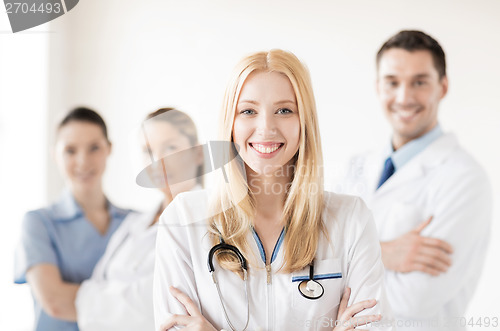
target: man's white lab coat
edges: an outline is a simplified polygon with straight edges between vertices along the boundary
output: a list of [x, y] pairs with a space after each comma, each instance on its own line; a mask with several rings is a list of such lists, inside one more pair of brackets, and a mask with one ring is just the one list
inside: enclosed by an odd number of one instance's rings
[[474, 292], [480, 276], [488, 245], [492, 213], [492, 197], [490, 183], [482, 167], [460, 147], [454, 135], [444, 134], [425, 149], [414, 157], [376, 190], [387, 154], [370, 154], [352, 159], [346, 178], [334, 190], [361, 196], [373, 212], [380, 241], [390, 241], [406, 233], [433, 215], [431, 223], [422, 231], [422, 235], [441, 239], [452, 245], [454, 251], [451, 256], [452, 264], [448, 271], [438, 276], [434, 276], [421, 272], [399, 273], [392, 271], [386, 271], [386, 282], [388, 297], [398, 322], [399, 329], [412, 330], [404, 325], [415, 325], [414, 330], [426, 330], [430, 324], [432, 330], [461, 330], [459, 318], [464, 316], [468, 304]]

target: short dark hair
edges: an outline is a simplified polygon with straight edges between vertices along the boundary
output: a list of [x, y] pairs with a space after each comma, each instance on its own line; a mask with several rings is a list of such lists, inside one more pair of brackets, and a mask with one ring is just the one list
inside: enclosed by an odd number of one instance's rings
[[435, 39], [421, 31], [415, 30], [403, 30], [390, 38], [385, 42], [377, 53], [376, 59], [377, 69], [380, 62], [380, 60], [384, 52], [393, 48], [400, 48], [410, 52], [420, 50], [426, 50], [431, 53], [435, 67], [439, 75], [440, 79], [446, 76], [446, 65], [445, 54], [441, 46]]
[[107, 131], [107, 127], [102, 117], [98, 113], [91, 109], [84, 107], [77, 107], [67, 113], [65, 117], [61, 121], [58, 126], [58, 130], [71, 122], [86, 122], [94, 124], [100, 127], [102, 130], [105, 138], [109, 141]]

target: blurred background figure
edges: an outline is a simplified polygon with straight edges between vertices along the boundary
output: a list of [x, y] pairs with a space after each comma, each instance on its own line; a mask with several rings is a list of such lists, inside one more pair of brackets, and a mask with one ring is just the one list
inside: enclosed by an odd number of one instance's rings
[[76, 108], [67, 114], [58, 126], [55, 150], [55, 158], [60, 171], [64, 176], [67, 188], [58, 201], [47, 207], [28, 212], [23, 220], [20, 244], [16, 253], [15, 266], [15, 282], [19, 284], [29, 282], [34, 299], [35, 315], [35, 330], [40, 331], [77, 330], [76, 313], [73, 303], [80, 283], [91, 276], [93, 268], [104, 252], [110, 238], [129, 212], [116, 207], [107, 200], [102, 188], [102, 179], [111, 150], [111, 144], [108, 138], [106, 125], [101, 116], [94, 111], [86, 108]]
[[463, 320], [459, 326], [449, 322], [458, 317], [463, 317], [475, 291], [486, 258], [492, 221], [492, 199], [491, 182], [483, 168], [461, 145], [454, 134], [445, 132], [441, 127], [439, 118], [441, 102], [448, 92], [448, 78], [446, 68], [445, 54], [440, 44], [432, 37], [418, 30], [403, 30], [391, 37], [382, 45], [377, 54], [377, 91], [383, 111], [392, 129], [392, 138], [380, 149], [357, 156], [350, 163], [350, 168], [344, 182], [345, 192], [360, 195], [373, 212], [382, 248], [382, 257], [386, 270], [385, 276], [389, 301], [398, 320], [398, 329], [404, 325], [404, 330], [464, 330], [466, 326]]
[[[154, 330], [154, 319], [152, 299], [156, 235], [159, 216], [176, 195], [183, 192], [201, 188], [201, 174], [203, 163], [203, 155], [194, 147], [198, 145], [198, 138], [196, 128], [190, 117], [181, 111], [171, 108], [162, 108], [148, 115], [142, 126], [142, 143], [144, 159], [148, 165], [145, 170], [149, 177], [147, 184], [154, 184], [162, 192], [164, 197], [157, 207], [146, 213], [131, 213], [111, 240], [106, 252], [97, 265], [91, 278], [83, 283], [78, 292], [76, 304], [79, 329], [85, 331], [110, 330], [130, 331], [145, 330]], [[180, 151], [175, 159], [166, 157]], [[178, 178], [190, 178], [179, 183]]]

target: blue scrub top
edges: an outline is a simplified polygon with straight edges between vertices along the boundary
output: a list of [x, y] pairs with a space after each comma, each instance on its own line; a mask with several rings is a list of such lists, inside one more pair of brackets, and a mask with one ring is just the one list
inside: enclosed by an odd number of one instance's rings
[[[130, 211], [118, 208], [108, 202], [108, 210], [111, 217], [111, 221], [106, 234], [101, 235], [85, 216], [82, 210], [70, 192], [66, 191], [57, 202], [48, 207], [28, 212], [23, 219], [20, 244], [16, 252], [14, 282], [20, 284], [26, 283], [26, 271], [31, 267], [38, 264], [47, 263], [57, 266], [64, 281], [74, 283], [80, 283], [90, 277], [95, 265], [103, 254], [110, 238]], [[78, 331], [77, 324], [53, 318], [46, 314], [39, 303], [34, 298], [35, 318], [35, 331]]]

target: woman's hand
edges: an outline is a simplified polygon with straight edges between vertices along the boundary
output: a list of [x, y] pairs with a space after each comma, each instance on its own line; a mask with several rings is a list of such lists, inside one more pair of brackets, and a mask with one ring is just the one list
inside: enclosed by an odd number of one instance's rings
[[337, 331], [354, 330], [356, 327], [365, 325], [372, 322], [380, 321], [382, 316], [380, 314], [376, 315], [369, 315], [353, 317], [358, 313], [366, 309], [374, 307], [377, 303], [376, 300], [367, 300], [356, 303], [348, 307], [348, 301], [350, 296], [351, 290], [350, 288], [346, 288], [342, 297], [339, 307], [337, 318], [336, 325], [333, 331]]
[[188, 313], [188, 315], [173, 315], [161, 326], [160, 331], [166, 331], [175, 326], [180, 325], [185, 326], [182, 330], [191, 331], [217, 331], [203, 316], [194, 303], [188, 296], [176, 288], [171, 286], [169, 289], [171, 294], [183, 305]]

